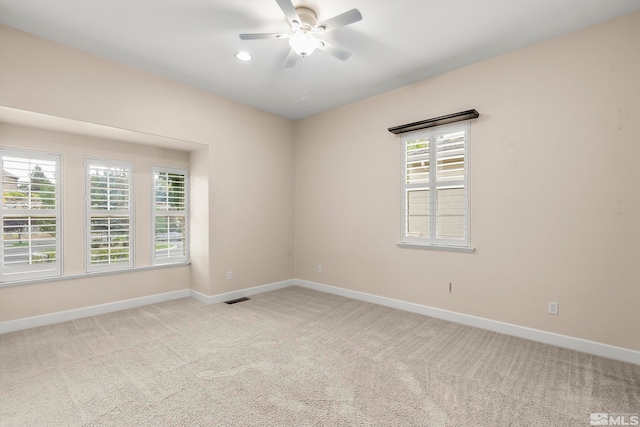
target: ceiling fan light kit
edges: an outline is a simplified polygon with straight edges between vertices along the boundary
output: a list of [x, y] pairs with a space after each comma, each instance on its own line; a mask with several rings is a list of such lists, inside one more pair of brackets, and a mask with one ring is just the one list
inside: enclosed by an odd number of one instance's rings
[[289, 44], [292, 50], [282, 65], [286, 68], [295, 65], [297, 56], [305, 57], [312, 54], [317, 48], [343, 61], [347, 60], [352, 54], [347, 50], [320, 39], [316, 35], [337, 29], [362, 20], [362, 14], [356, 9], [350, 10], [318, 24], [315, 11], [305, 7], [294, 7], [291, 0], [275, 0], [291, 25], [291, 34], [281, 33], [240, 34], [240, 39], [245, 40], [270, 39], [289, 39]]
[[307, 33], [302, 32], [298, 32], [289, 37], [289, 45], [298, 55], [303, 56], [307, 56], [311, 54], [318, 48], [322, 46], [322, 42], [318, 39], [311, 35]]
[[317, 32], [315, 28], [316, 22], [316, 15], [312, 10], [302, 7], [294, 9], [301, 21], [301, 22], [293, 20], [292, 25], [293, 35], [290, 36], [289, 41], [290, 46], [299, 56], [307, 56], [313, 53], [315, 49], [322, 46], [322, 42], [311, 34], [312, 33]]

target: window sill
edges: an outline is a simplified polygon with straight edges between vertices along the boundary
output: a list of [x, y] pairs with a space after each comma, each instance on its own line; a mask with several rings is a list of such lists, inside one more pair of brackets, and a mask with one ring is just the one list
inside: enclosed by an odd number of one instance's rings
[[467, 247], [446, 246], [428, 245], [409, 243], [404, 243], [400, 242], [396, 244], [399, 248], [418, 249], [439, 251], [452, 252], [471, 253], [475, 252], [475, 248]]
[[152, 265], [152, 266], [137, 267], [120, 269], [109, 270], [64, 276], [56, 276], [33, 279], [19, 280], [3, 282], [0, 282], [0, 288], [32, 284], [62, 281], [76, 279], [83, 279], [99, 276], [118, 274], [123, 274], [156, 269], [175, 267], [189, 266], [191, 262], [180, 262], [180, 263]]

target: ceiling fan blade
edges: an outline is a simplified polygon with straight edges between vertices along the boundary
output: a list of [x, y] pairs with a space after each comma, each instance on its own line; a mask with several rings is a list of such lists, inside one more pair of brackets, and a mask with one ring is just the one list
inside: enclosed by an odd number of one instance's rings
[[351, 57], [351, 53], [345, 49], [332, 44], [325, 41], [326, 40], [321, 40], [322, 44], [318, 49], [319, 49], [343, 61], [345, 61]]
[[287, 19], [292, 25], [294, 21], [301, 23], [301, 21], [299, 17], [291, 0], [276, 0], [276, 1]]
[[292, 49], [291, 49], [283, 64], [283, 68], [290, 68], [294, 66], [297, 62], [299, 55]]
[[239, 35], [240, 39], [245, 40], [268, 39], [285, 39], [289, 38], [289, 34], [283, 33], [258, 33], [254, 34], [241, 34]]
[[327, 20], [317, 24], [316, 28], [324, 27], [324, 31], [331, 31], [351, 24], [362, 20], [362, 16], [358, 9], [353, 9], [348, 11]]

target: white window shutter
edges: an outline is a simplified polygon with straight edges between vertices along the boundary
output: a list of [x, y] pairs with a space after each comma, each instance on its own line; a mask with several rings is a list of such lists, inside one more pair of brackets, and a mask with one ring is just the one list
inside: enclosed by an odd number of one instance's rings
[[465, 159], [466, 155], [466, 129], [462, 129], [436, 135], [436, 156], [437, 168], [436, 177], [437, 205], [436, 220], [437, 240], [443, 242], [461, 242], [466, 244], [467, 238], [466, 225], [467, 221], [466, 174]]
[[87, 272], [133, 267], [133, 216], [132, 177], [133, 167], [131, 163], [93, 159], [86, 159], [87, 179], [87, 243], [88, 251]]
[[469, 126], [467, 122], [453, 125], [436, 127], [403, 136], [403, 242], [423, 245], [465, 247], [469, 247], [469, 222], [468, 167], [469, 159], [468, 152]]
[[2, 166], [2, 204], [0, 209], [2, 217], [2, 268], [0, 276], [1, 281], [23, 280], [44, 277], [60, 276], [61, 272], [60, 252], [61, 247], [60, 204], [60, 156], [42, 153], [18, 150], [0, 149], [0, 155]]
[[183, 169], [159, 167], [154, 167], [152, 171], [154, 194], [153, 223], [152, 264], [164, 264], [188, 261], [188, 250], [189, 246], [188, 237], [188, 171]]

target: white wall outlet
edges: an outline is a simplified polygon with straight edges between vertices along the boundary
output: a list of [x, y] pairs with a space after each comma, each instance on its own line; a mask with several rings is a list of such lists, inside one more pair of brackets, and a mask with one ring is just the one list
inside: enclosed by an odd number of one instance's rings
[[559, 304], [556, 302], [551, 302], [551, 300], [548, 304], [548, 312], [551, 314], [558, 315], [559, 308]]
[[322, 266], [320, 265], [318, 265], [317, 269], [318, 273], [322, 273]]
[[226, 275], [227, 280], [231, 280], [232, 278], [232, 272], [230, 271], [228, 271]]

